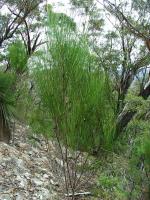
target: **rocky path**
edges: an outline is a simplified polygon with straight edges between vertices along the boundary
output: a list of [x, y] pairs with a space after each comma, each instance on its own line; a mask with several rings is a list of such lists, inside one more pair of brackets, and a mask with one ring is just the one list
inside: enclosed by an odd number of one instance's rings
[[15, 143], [12, 143], [11, 146], [4, 143], [0, 143], [0, 200], [52, 200], [59, 199], [58, 195], [59, 185], [56, 180], [57, 179], [54, 175], [52, 168], [52, 164], [51, 165], [50, 160], [52, 163], [52, 158], [51, 156], [51, 160], [48, 157], [49, 153], [47, 151], [44, 147], [34, 147], [31, 144], [24, 141], [26, 129], [21, 125], [17, 125], [16, 134], [14, 135], [15, 139]]
[[26, 127], [21, 124], [16, 124], [15, 133], [14, 131], [13, 140], [10, 145], [4, 143], [0, 143], [0, 200], [64, 200], [63, 193], [64, 187], [63, 183], [64, 183], [62, 171], [62, 160], [56, 154], [56, 149], [55, 145], [51, 142], [49, 142], [49, 149], [47, 149], [47, 146], [44, 140], [41, 138], [37, 141], [32, 138], [32, 143], [31, 138], [29, 139], [28, 135], [29, 131], [27, 127]]

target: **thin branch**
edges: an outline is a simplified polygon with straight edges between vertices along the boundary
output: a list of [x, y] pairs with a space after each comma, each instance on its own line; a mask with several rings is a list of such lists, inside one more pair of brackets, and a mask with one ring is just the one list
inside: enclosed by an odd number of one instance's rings
[[34, 52], [37, 47], [38, 44], [37, 43], [39, 38], [41, 34], [42, 33], [38, 33], [35, 40], [32, 48], [32, 52]]
[[77, 193], [71, 194], [73, 193], [65, 194], [66, 198], [67, 197], [77, 196], [75, 197], [83, 196], [90, 196], [91, 194], [91, 192], [79, 192], [81, 193]]
[[31, 55], [32, 52], [30, 51], [32, 51], [31, 44], [30, 34], [28, 25], [26, 19], [24, 19], [25, 26], [26, 28], [27, 37], [27, 41], [26, 44], [27, 42], [28, 55]]
[[[13, 11], [9, 8], [8, 8], [11, 13], [16, 16], [8, 26], [8, 24], [9, 20], [8, 20], [6, 29], [4, 35], [0, 37], [0, 46], [2, 46], [2, 44], [5, 40], [10, 39], [14, 35], [18, 28], [24, 21], [29, 14], [35, 9], [36, 9], [36, 7], [40, 4], [36, 3], [38, 4], [34, 4], [36, 5], [32, 7], [30, 5], [30, 9], [28, 6], [24, 5], [23, 8], [21, 8], [18, 14]], [[23, 16], [21, 16], [21, 14], [24, 9], [26, 9]], [[27, 0], [25, 3], [27, 4]], [[15, 26], [16, 21], [17, 23]], [[19, 18], [19, 23], [18, 21]]]
[[[137, 36], [138, 37], [144, 40], [144, 41], [148, 39], [148, 37], [143, 33], [138, 30], [127, 18], [120, 10], [116, 5], [107, 0], [104, 0], [103, 6], [110, 12], [114, 14], [118, 19], [121, 23], [125, 22], [126, 26], [130, 32]], [[105, 6], [105, 1], [109, 6], [109, 8], [106, 4]], [[101, 3], [99, 2], [101, 1], [97, 0], [98, 3]]]

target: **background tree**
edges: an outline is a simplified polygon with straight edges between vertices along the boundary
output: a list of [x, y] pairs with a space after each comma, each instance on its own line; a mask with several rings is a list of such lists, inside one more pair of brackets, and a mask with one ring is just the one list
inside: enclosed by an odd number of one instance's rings
[[[117, 108], [116, 112], [118, 113], [117, 127], [118, 127], [117, 131], [119, 135], [134, 116], [136, 112], [131, 112], [124, 108], [127, 108], [125, 100], [129, 89], [133, 84], [136, 78], [141, 81], [140, 82], [139, 92], [136, 94], [144, 97], [143, 98], [147, 99], [149, 95], [149, 87], [145, 88], [145, 85], [147, 81], [147, 69], [149, 65], [150, 61], [149, 50], [147, 47], [149, 39], [149, 19], [148, 21], [149, 15], [147, 7], [148, 3], [146, 2], [133, 2], [121, 1], [116, 4], [106, 0], [104, 2], [96, 1], [96, 3], [89, 1], [76, 1], [78, 2], [70, 1], [76, 8], [84, 8], [86, 13], [89, 17], [89, 28], [90, 26], [90, 19], [93, 12], [97, 14], [97, 19], [102, 15], [105, 22], [102, 24], [99, 35], [93, 26], [92, 30], [93, 34], [91, 41], [91, 46], [92, 50], [96, 53], [97, 57], [97, 62], [103, 66], [104, 70], [109, 71], [109, 76], [113, 79], [114, 87], [114, 91], [117, 95]], [[112, 26], [113, 31], [109, 30], [107, 26], [103, 26], [108, 22]], [[95, 5], [99, 6], [103, 9], [96, 9], [92, 10], [92, 7], [96, 7]], [[141, 3], [141, 8], [137, 6]], [[113, 20], [111, 19], [112, 15], [114, 16]], [[143, 39], [144, 43], [141, 43]], [[142, 76], [142, 82], [140, 77]], [[95, 38], [94, 33], [96, 36]]]
[[[139, 48], [142, 49], [138, 52], [138, 50], [136, 49], [137, 54], [137, 58], [139, 54], [141, 56], [135, 63], [131, 65], [132, 69], [130, 71], [130, 75], [126, 77], [125, 76], [125, 81], [131, 80], [130, 81], [130, 82], [126, 88], [127, 90], [129, 85], [129, 87], [130, 87], [134, 79], [137, 75], [140, 69], [142, 72], [146, 71], [143, 69], [148, 67], [149, 63], [149, 52], [146, 51], [149, 51], [149, 23], [148, 18], [149, 14], [147, 13], [145, 7], [146, 9], [147, 2], [142, 6], [143, 8], [139, 13], [138, 11], [138, 16], [134, 16], [135, 12], [137, 15], [136, 11], [137, 9], [137, 5], [135, 2], [131, 5], [126, 2], [121, 3], [117, 5], [114, 4], [108, 1], [103, 1], [107, 4], [104, 4], [105, 8], [110, 12], [115, 15], [123, 27], [125, 27], [128, 33], [133, 35], [136, 39], [138, 42], [138, 39], [142, 39], [144, 42], [144, 48]], [[132, 118], [134, 116], [135, 112], [131, 112], [124, 109], [122, 113], [119, 115], [118, 122], [118, 132], [122, 132], [122, 129], [127, 126], [127, 125]], [[139, 90], [139, 94], [137, 94], [141, 96], [145, 99], [147, 99], [150, 93], [149, 92], [149, 87], [145, 87], [145, 81], [144, 81], [146, 73], [143, 73], [143, 81], [142, 80]], [[130, 8], [134, 11], [131, 13], [134, 13], [133, 16], [127, 17], [126, 18], [128, 11], [123, 11], [122, 6], [125, 6], [123, 5], [128, 5], [128, 9]], [[137, 18], [137, 22], [135, 22], [136, 17]]]
[[[3, 98], [4, 95], [6, 99], [10, 97], [10, 88], [14, 94], [17, 89], [17, 85], [20, 80], [22, 80], [23, 75], [28, 71], [27, 65], [28, 59], [31, 55], [42, 42], [38, 41], [41, 34], [36, 32], [36, 31], [40, 24], [36, 22], [40, 19], [39, 4], [43, 2], [38, 0], [36, 1], [31, 1], [25, 0], [15, 1], [7, 0], [9, 1], [1, 1], [1, 10], [5, 8], [5, 12], [0, 14], [0, 43], [1, 55], [0, 53], [1, 63], [2, 63], [0, 67], [1, 75], [0, 74], [2, 81], [6, 76], [6, 82], [1, 81], [2, 85], [1, 90], [1, 108], [0, 127], [1, 125], [0, 140], [8, 143], [11, 137], [11, 133], [8, 118], [7, 113], [9, 113], [8, 108], [2, 104], [6, 104]], [[16, 81], [11, 84], [6, 75], [12, 74], [15, 78]], [[5, 93], [5, 89], [9, 92]], [[12, 40], [17, 40], [13, 43]], [[18, 39], [19, 36], [20, 42]], [[21, 38], [23, 41], [22, 43]], [[17, 98], [18, 94], [16, 97]]]

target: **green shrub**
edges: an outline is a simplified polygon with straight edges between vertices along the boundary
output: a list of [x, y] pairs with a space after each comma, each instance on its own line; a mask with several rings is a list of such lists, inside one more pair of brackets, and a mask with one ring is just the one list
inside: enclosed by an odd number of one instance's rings
[[59, 26], [57, 19], [53, 16], [49, 16], [48, 46], [44, 55], [39, 58], [34, 71], [34, 74], [37, 90], [43, 106], [49, 113], [52, 120], [52, 124], [54, 132], [61, 140], [66, 145], [74, 149], [79, 149], [83, 151], [92, 151], [93, 149], [97, 149], [101, 146], [106, 148], [110, 148], [112, 144], [115, 131], [115, 118], [114, 109], [115, 105], [111, 95], [111, 86], [108, 76], [103, 71], [92, 65], [93, 60], [89, 50], [88, 44], [85, 35], [79, 37], [76, 32], [74, 32], [66, 24]]
[[0, 141], [2, 141], [8, 143], [9, 143], [11, 136], [9, 125], [10, 125], [10, 121], [12, 118], [13, 113], [14, 115], [15, 99], [15, 92], [12, 92], [13, 87], [15, 80], [14, 76], [12, 74], [8, 74], [1, 72], [0, 73]]
[[27, 70], [27, 64], [28, 58], [27, 53], [25, 47], [21, 41], [19, 40], [17, 40], [8, 47], [8, 56], [9, 62], [11, 69], [12, 69], [19, 74], [21, 73], [21, 74]]
[[6, 109], [7, 110], [9, 111], [13, 109], [11, 108], [14, 107], [15, 103], [15, 94], [16, 93], [12, 92], [13, 86], [15, 82], [15, 76], [13, 74], [0, 72], [0, 103], [2, 107], [3, 107], [5, 112], [7, 113]]

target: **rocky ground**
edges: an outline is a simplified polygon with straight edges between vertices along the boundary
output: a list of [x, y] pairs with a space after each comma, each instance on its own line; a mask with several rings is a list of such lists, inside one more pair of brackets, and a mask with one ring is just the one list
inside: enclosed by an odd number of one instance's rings
[[[49, 147], [47, 150], [47, 145], [43, 139], [38, 137], [38, 141], [36, 138], [29, 139], [28, 135], [29, 129], [21, 124], [17, 124], [14, 132], [13, 139], [10, 145], [4, 143], [0, 143], [0, 200], [61, 200], [65, 199], [63, 195], [64, 185], [63, 186], [64, 180], [62, 172], [62, 160], [56, 156], [55, 150], [55, 145], [51, 142], [49, 142]], [[87, 199], [86, 197], [82, 199]]]

